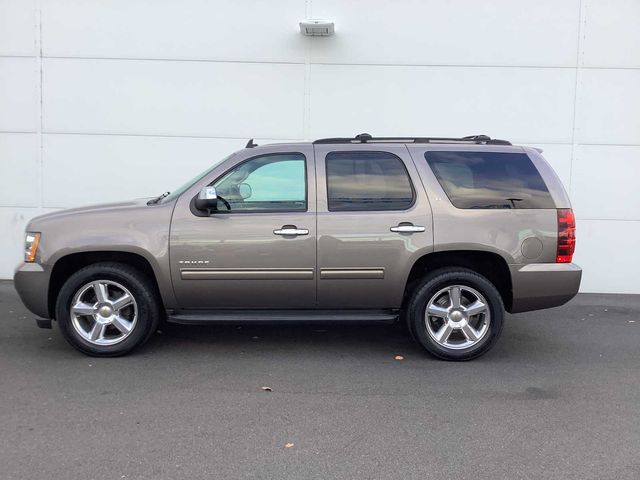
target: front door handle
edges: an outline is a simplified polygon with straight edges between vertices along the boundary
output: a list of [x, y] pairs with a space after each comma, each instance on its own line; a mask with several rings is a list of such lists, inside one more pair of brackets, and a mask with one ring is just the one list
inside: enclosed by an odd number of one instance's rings
[[276, 235], [291, 236], [308, 235], [310, 230], [306, 229], [300, 229], [293, 225], [284, 225], [281, 229], [277, 229], [272, 232]]
[[424, 232], [426, 227], [403, 222], [396, 226], [390, 227], [390, 231], [394, 232], [403, 233], [409, 233]]

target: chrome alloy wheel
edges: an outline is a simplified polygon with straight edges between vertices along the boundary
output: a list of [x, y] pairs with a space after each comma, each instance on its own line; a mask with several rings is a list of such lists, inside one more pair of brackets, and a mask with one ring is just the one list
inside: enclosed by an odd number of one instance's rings
[[425, 312], [425, 326], [430, 337], [441, 346], [450, 349], [463, 349], [471, 347], [481, 341], [488, 332], [491, 319], [488, 303], [484, 297], [476, 290], [470, 287], [461, 285], [453, 285], [442, 289], [432, 296], [427, 305]]
[[107, 280], [96, 280], [83, 286], [77, 291], [72, 300], [70, 310], [71, 322], [76, 332], [85, 340], [95, 345], [113, 345], [122, 341], [130, 335], [134, 328], [137, 320], [137, 304], [132, 294], [122, 285], [116, 282]]

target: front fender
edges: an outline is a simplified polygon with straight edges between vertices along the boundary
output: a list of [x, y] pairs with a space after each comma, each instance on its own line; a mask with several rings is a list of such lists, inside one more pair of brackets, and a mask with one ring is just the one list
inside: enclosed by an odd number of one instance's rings
[[[169, 236], [171, 217], [175, 203], [148, 205], [144, 201], [131, 204], [118, 204], [101, 208], [81, 209], [60, 212], [35, 218], [26, 229], [42, 233], [35, 263], [41, 268], [43, 276], [35, 280], [26, 281], [24, 277], [18, 280], [22, 293], [30, 290], [35, 295], [35, 290], [45, 289], [45, 297], [50, 287], [50, 276], [57, 263], [64, 258], [74, 254], [108, 252], [133, 254], [144, 258], [150, 265], [157, 282], [162, 299], [167, 308], [174, 308], [175, 302], [169, 267]], [[20, 266], [15, 277], [27, 275], [18, 272], [32, 273], [30, 267]], [[39, 315], [43, 313], [38, 306]]]

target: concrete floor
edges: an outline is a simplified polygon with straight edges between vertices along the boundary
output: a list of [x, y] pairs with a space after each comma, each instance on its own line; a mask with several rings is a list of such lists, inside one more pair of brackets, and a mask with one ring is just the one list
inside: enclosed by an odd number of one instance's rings
[[7, 281], [0, 284], [0, 479], [224, 479], [247, 478], [290, 479], [571, 479], [640, 479], [640, 296], [580, 295], [567, 306], [547, 311], [509, 316], [500, 342], [488, 355], [469, 363], [447, 363], [433, 359], [421, 351], [399, 326], [167, 327], [138, 352], [125, 358], [99, 359], [85, 357], [66, 344], [57, 330], [39, 330]]

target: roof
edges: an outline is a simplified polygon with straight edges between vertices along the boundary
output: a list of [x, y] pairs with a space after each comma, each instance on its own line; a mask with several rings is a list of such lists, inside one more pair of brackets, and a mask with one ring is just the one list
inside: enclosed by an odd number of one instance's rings
[[[461, 144], [484, 145], [498, 145], [509, 146], [513, 144], [507, 140], [493, 139], [486, 135], [474, 135], [457, 138], [451, 137], [374, 137], [366, 133], [362, 133], [354, 137], [336, 138], [326, 138], [320, 139], [310, 142], [312, 144], [343, 144], [388, 143], [398, 143], [403, 144], [408, 143], [421, 144], [419, 143], [438, 144]], [[244, 148], [253, 148], [257, 146], [251, 138]], [[296, 142], [299, 143], [308, 143], [306, 142]]]
[[347, 143], [351, 144], [356, 143], [458, 143], [494, 145], [513, 145], [509, 141], [497, 139], [493, 139], [486, 135], [475, 135], [458, 138], [436, 137], [374, 137], [367, 133], [363, 133], [351, 138], [329, 138], [319, 139], [312, 142], [314, 144], [343, 144]]

